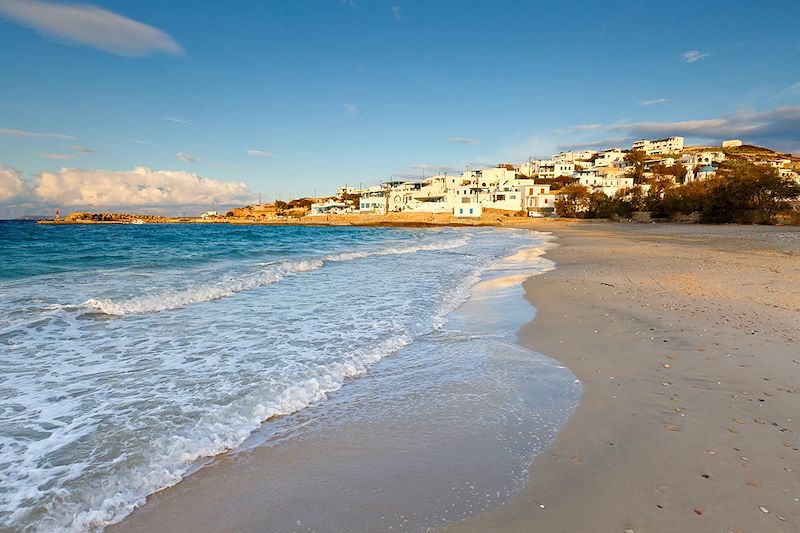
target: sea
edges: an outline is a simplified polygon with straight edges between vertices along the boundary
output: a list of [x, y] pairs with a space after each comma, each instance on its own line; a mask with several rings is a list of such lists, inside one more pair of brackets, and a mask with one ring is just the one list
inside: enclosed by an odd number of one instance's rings
[[[180, 483], [220, 457], [279, 443], [285, 447], [311, 433], [342, 426], [343, 420], [363, 428], [376, 423], [400, 432], [423, 426], [431, 443], [449, 427], [494, 437], [472, 439], [470, 460], [446, 464], [468, 437], [451, 438], [428, 485], [447, 487], [447, 498], [415, 501], [411, 489], [400, 500], [419, 513], [399, 510], [393, 530], [423, 530], [504, 502], [524, 485], [531, 460], [549, 445], [579, 400], [580, 384], [564, 365], [515, 344], [517, 330], [534, 317], [535, 311], [523, 298], [522, 281], [556, 267], [543, 256], [550, 237], [529, 230], [486, 228], [397, 228], [173, 224], [113, 225], [42, 225], [29, 222], [0, 222], [0, 531], [99, 531], [125, 518], [156, 492]], [[388, 526], [369, 516], [337, 525], [333, 516], [320, 530], [385, 530]], [[364, 499], [355, 483], [340, 483], [337, 498]], [[409, 471], [427, 452], [421, 447], [420, 455], [406, 454]], [[289, 513], [298, 524], [304, 519], [302, 507]], [[278, 482], [291, 489], [292, 478], [282, 475]], [[392, 455], [392, 446], [368, 452]], [[426, 484], [423, 471], [412, 482]], [[326, 472], [330, 476], [352, 475], [346, 472]], [[461, 482], [466, 470], [474, 481]], [[416, 436], [406, 446], [420, 445]], [[324, 458], [325, 448], [313, 452]]]

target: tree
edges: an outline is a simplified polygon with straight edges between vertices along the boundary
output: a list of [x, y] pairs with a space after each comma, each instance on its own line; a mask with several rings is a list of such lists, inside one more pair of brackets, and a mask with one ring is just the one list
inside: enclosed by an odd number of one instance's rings
[[646, 153], [641, 150], [634, 150], [627, 152], [624, 158], [625, 162], [632, 166], [631, 170], [627, 174], [634, 179], [634, 184], [641, 184], [644, 180], [644, 163], [647, 157]]
[[557, 214], [563, 217], [575, 218], [589, 209], [590, 202], [590, 192], [587, 186], [576, 184], [571, 184], [562, 188], [555, 203], [555, 209]]
[[683, 214], [687, 215], [696, 212], [701, 212], [706, 206], [710, 188], [714, 185], [714, 180], [709, 181], [694, 181], [666, 190], [661, 202], [661, 210], [668, 216], [674, 216], [679, 214]]
[[688, 171], [684, 165], [678, 163], [668, 166], [663, 163], [657, 163], [652, 165], [650, 170], [655, 176], [662, 177], [669, 177], [676, 183], [684, 183]]
[[588, 199], [587, 208], [585, 212], [585, 218], [611, 218], [616, 212], [614, 200], [601, 191], [590, 192]]
[[308, 209], [314, 203], [314, 199], [303, 197], [304, 198], [295, 199], [291, 200], [288, 204], [289, 209], [293, 209], [301, 208]]
[[360, 199], [361, 195], [356, 193], [351, 194], [349, 193], [345, 193], [341, 195], [341, 200], [346, 203], [349, 203], [354, 206], [358, 207], [360, 204]]
[[800, 186], [793, 179], [781, 177], [776, 168], [742, 159], [734, 159], [723, 162], [718, 172], [706, 211], [715, 221], [747, 221], [747, 211], [755, 211], [756, 221], [762, 223], [769, 223], [777, 213], [791, 209], [790, 200], [800, 197]]
[[560, 189], [568, 185], [576, 183], [577, 179], [571, 176], [562, 175], [552, 179], [551, 184], [555, 189]]
[[675, 187], [675, 183], [671, 177], [656, 176], [647, 180], [649, 187], [647, 194], [644, 200], [644, 206], [646, 211], [650, 211], [655, 217], [663, 217], [667, 215], [663, 209], [662, 202], [666, 192]]

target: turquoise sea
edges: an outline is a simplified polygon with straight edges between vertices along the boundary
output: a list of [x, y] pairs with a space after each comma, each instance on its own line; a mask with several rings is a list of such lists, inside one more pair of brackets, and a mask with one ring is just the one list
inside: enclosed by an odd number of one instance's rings
[[[523, 230], [241, 226], [223, 225], [41, 225], [25, 222], [0, 223], [0, 531], [96, 531], [125, 517], [151, 493], [175, 484], [198, 468], [204, 459], [236, 449], [270, 428], [271, 419], [320, 405], [370, 374], [366, 396], [391, 398], [393, 381], [381, 379], [381, 360], [391, 358], [394, 376], [406, 369], [415, 376], [403, 386], [423, 390], [445, 375], [468, 384], [480, 378], [469, 364], [448, 369], [440, 365], [444, 352], [450, 362], [467, 356], [471, 362], [505, 352], [517, 329], [533, 317], [533, 309], [523, 303], [519, 282], [495, 284], [517, 303], [500, 299], [476, 308], [474, 288], [493, 279], [526, 277], [553, 268], [539, 253], [524, 253], [520, 250], [542, 250], [544, 236]], [[517, 403], [513, 389], [506, 394], [508, 404], [496, 408], [516, 414], [490, 423], [502, 425], [512, 419], [533, 421], [525, 443], [503, 445], [511, 451], [498, 463], [520, 473], [529, 459], [553, 440], [557, 428], [577, 402], [579, 387], [570, 371], [540, 355], [515, 353], [515, 368], [525, 368], [527, 384], [541, 378], [541, 398]], [[452, 352], [438, 348], [456, 332], [474, 335]], [[493, 319], [465, 321], [462, 310], [471, 306]], [[361, 404], [354, 398], [346, 408], [356, 417]]]

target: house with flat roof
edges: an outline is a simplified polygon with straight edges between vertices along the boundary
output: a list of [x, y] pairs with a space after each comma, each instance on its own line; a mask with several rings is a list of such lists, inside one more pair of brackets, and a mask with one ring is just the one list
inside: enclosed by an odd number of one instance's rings
[[655, 155], [679, 152], [683, 150], [684, 146], [684, 137], [673, 136], [667, 138], [650, 141], [651, 140], [643, 140], [635, 141], [632, 145], [632, 150], [642, 150], [648, 155]]

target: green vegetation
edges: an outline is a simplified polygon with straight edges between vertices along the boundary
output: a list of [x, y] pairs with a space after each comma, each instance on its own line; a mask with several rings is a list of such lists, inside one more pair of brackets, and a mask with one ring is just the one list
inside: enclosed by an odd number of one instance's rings
[[781, 177], [775, 168], [736, 158], [722, 163], [715, 176], [707, 180], [680, 184], [685, 175], [679, 176], [673, 166], [654, 170], [654, 176], [646, 180], [649, 188], [636, 185], [630, 189], [620, 191], [611, 199], [601, 192], [592, 192], [585, 186], [575, 184], [564, 186], [556, 203], [556, 211], [560, 216], [576, 218], [630, 218], [634, 212], [646, 211], [656, 218], [679, 218], [686, 215], [697, 214], [702, 223], [771, 223], [777, 214], [794, 210], [791, 201], [800, 199], [800, 184], [791, 179]]
[[647, 156], [645, 152], [641, 150], [633, 150], [624, 155], [624, 161], [633, 166], [629, 173], [629, 177], [633, 177], [635, 186], [644, 183], [644, 163], [647, 158]]

